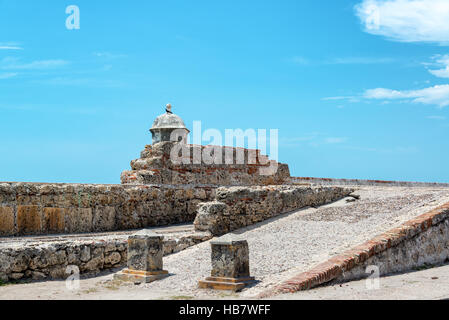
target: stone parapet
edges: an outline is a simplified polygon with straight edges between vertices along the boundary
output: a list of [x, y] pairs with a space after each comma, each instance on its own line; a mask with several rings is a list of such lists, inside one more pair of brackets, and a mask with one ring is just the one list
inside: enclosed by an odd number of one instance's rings
[[298, 185], [302, 185], [306, 184], [313, 185], [351, 186], [371, 186], [388, 187], [392, 186], [397, 187], [449, 187], [449, 183], [420, 182], [398, 181], [377, 180], [355, 179], [341, 179], [327, 178], [305, 177], [291, 177], [286, 184]]
[[204, 186], [170, 186], [130, 185], [58, 184], [24, 183], [0, 183], [0, 236], [6, 236], [93, 232], [135, 229], [153, 226], [160, 226], [194, 221], [198, 203], [213, 199], [215, 194], [215, 188]]
[[[184, 145], [187, 151], [183, 157], [181, 149], [182, 144], [173, 142], [163, 142], [153, 145], [147, 145], [141, 153], [141, 158], [131, 161], [131, 169], [121, 173], [121, 184], [170, 184], [174, 185], [183, 184], [201, 184], [221, 186], [258, 185], [265, 185], [282, 184], [288, 181], [290, 177], [288, 165], [269, 160], [267, 156], [259, 154], [261, 150], [216, 146]], [[174, 147], [180, 149], [176, 157], [171, 156]]]
[[[69, 275], [68, 270], [74, 270], [78, 269], [80, 274], [88, 276], [97, 274], [102, 271], [125, 266], [127, 262], [127, 251], [128, 235], [103, 234], [103, 235], [81, 236], [77, 238], [71, 235], [69, 239], [55, 236], [42, 238], [25, 237], [21, 239], [13, 238], [5, 238], [0, 240], [0, 280], [4, 282], [28, 279], [36, 280], [57, 279], [66, 279]], [[187, 248], [212, 238], [211, 234], [194, 232], [181, 232], [173, 234], [167, 234], [162, 242], [164, 256], [181, 251]]]
[[215, 235], [222, 235], [231, 231], [263, 221], [278, 215], [306, 207], [323, 205], [340, 199], [348, 195], [354, 191], [353, 189], [338, 187], [282, 186], [254, 186], [252, 187], [221, 187], [216, 190], [216, 195], [213, 201], [206, 202], [198, 204], [198, 213], [194, 223], [196, 230], [203, 231], [208, 231]]

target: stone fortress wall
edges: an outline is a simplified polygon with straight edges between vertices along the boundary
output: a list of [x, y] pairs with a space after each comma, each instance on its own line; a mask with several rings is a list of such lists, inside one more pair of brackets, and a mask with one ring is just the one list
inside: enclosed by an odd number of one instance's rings
[[211, 233], [215, 236], [219, 236], [237, 229], [252, 225], [279, 215], [307, 207], [314, 207], [330, 203], [343, 198], [352, 193], [354, 189], [338, 187], [322, 187], [300, 186], [291, 186], [284, 185], [280, 186], [262, 186], [217, 188], [215, 199], [212, 201], [200, 203], [198, 207], [198, 213], [194, 222], [195, 229], [199, 231], [207, 231]]
[[79, 233], [124, 230], [191, 222], [195, 219], [197, 204], [214, 198], [215, 188], [206, 186], [132, 185], [59, 184], [19, 183], [0, 183], [0, 236], [36, 235], [70, 233]]
[[399, 181], [374, 180], [354, 179], [341, 179], [327, 178], [305, 177], [290, 177], [288, 184], [299, 185], [307, 184], [324, 186], [328, 185], [351, 186], [363, 186], [396, 187], [449, 187], [449, 183], [441, 183], [421, 182]]
[[[131, 161], [131, 170], [121, 173], [121, 184], [200, 184], [220, 186], [277, 185], [286, 183], [290, 178], [289, 166], [269, 159], [266, 155], [261, 155], [260, 150], [218, 146], [187, 145], [182, 143], [165, 141], [152, 145], [147, 145], [141, 153], [141, 158]], [[184, 155], [181, 149], [183, 145], [185, 149]]]
[[[127, 244], [129, 231], [122, 234], [102, 235], [87, 235], [82, 237], [68, 236], [57, 238], [50, 237], [36, 238], [23, 238], [13, 239], [9, 242], [0, 242], [0, 281], [12, 281], [22, 279], [42, 280], [47, 279], [65, 279], [70, 273], [66, 272], [76, 267], [82, 275], [95, 275], [104, 270], [116, 268], [126, 265], [127, 259]], [[166, 236], [163, 241], [164, 256], [181, 251], [189, 247], [210, 239], [211, 235], [195, 232], [177, 232]]]

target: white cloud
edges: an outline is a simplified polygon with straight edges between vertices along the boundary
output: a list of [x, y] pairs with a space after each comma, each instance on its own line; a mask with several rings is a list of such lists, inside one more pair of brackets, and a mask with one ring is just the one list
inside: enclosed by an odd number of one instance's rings
[[364, 26], [366, 32], [371, 34], [384, 36], [392, 40], [404, 42], [431, 42], [449, 45], [449, 0], [364, 0], [355, 6], [355, 12]]
[[410, 97], [405, 93], [400, 91], [382, 88], [377, 88], [375, 89], [370, 89], [365, 91], [364, 97], [370, 99], [397, 99]]
[[17, 73], [0, 73], [0, 80], [5, 79], [13, 78], [14, 77], [18, 75]]
[[341, 57], [334, 58], [315, 60], [311, 60], [301, 56], [294, 56], [288, 59], [288, 61], [294, 64], [303, 66], [308, 65], [342, 65], [359, 64], [363, 65], [374, 64], [381, 64], [392, 63], [396, 61], [395, 59], [387, 57], [369, 57], [363, 56]]
[[285, 137], [281, 138], [280, 141], [282, 146], [290, 147], [307, 146], [313, 147], [317, 147], [328, 144], [342, 144], [347, 142], [348, 138], [344, 137], [329, 137], [325, 134], [320, 132], [313, 132], [302, 136], [285, 138]]
[[343, 100], [348, 99], [353, 97], [351, 96], [335, 96], [333, 97], [327, 97], [321, 99], [326, 101], [329, 100]]
[[428, 116], [425, 118], [429, 119], [434, 120], [446, 120], [446, 117], [444, 116]]
[[322, 100], [327, 101], [347, 100], [350, 102], [355, 103], [360, 101], [360, 99], [358, 97], [354, 96], [336, 96], [332, 97], [326, 97], [322, 98]]
[[35, 61], [28, 63], [22, 63], [16, 58], [7, 57], [0, 61], [0, 68], [6, 70], [14, 70], [37, 69], [45, 69], [59, 67], [67, 65], [70, 62], [63, 60], [43, 60]]
[[100, 58], [114, 59], [126, 57], [126, 55], [122, 54], [116, 54], [108, 52], [94, 52], [93, 55]]
[[101, 87], [122, 87], [125, 85], [123, 82], [110, 79], [105, 80], [93, 78], [85, 78], [63, 77], [56, 77], [51, 79], [39, 80], [34, 80], [31, 82], [45, 85], [64, 86], [80, 86]]
[[22, 50], [23, 48], [15, 46], [10, 46], [0, 45], [0, 50]]
[[419, 152], [419, 148], [412, 146], [399, 146], [387, 148], [381, 147], [367, 147], [365, 146], [361, 147], [355, 146], [343, 145], [338, 147], [340, 147], [340, 148], [359, 151], [366, 152], [384, 153], [397, 154], [411, 154]]
[[297, 65], [307, 65], [309, 64], [309, 60], [303, 57], [299, 56], [295, 56], [289, 60], [292, 60], [290, 61]]
[[0, 43], [0, 50], [23, 50], [23, 48], [18, 45], [14, 43]]
[[372, 89], [366, 90], [363, 96], [367, 99], [402, 100], [408, 99], [415, 103], [419, 103], [426, 104], [436, 105], [440, 107], [444, 107], [449, 105], [449, 85], [445, 84], [416, 90], [407, 90], [401, 91], [389, 89], [381, 88]]
[[408, 103], [408, 102], [432, 105], [436, 105], [441, 108], [449, 106], [449, 84], [444, 84], [442, 85], [436, 85], [432, 87], [414, 90], [396, 90], [385, 88], [378, 88], [366, 90], [365, 92], [358, 97], [351, 96], [331, 97], [321, 99], [323, 100], [346, 100], [350, 102], [354, 102], [374, 100], [382, 100], [380, 104], [387, 104], [393, 101], [397, 101], [401, 103]]
[[[449, 106], [449, 84], [442, 84], [421, 89], [409, 90], [397, 90], [385, 88], [378, 88], [366, 90], [364, 93], [358, 96], [340, 96], [323, 98], [322, 100], [346, 100], [350, 102], [357, 102], [361, 100], [369, 101], [370, 100], [382, 100], [380, 104], [387, 104], [393, 101], [398, 101], [402, 103], [408, 103], [408, 102], [432, 105], [436, 105], [442, 108], [443, 107]], [[427, 66], [440, 67], [440, 69], [427, 69], [430, 73], [438, 77], [449, 78], [449, 55], [437, 55], [432, 57], [434, 63], [422, 63]]]
[[391, 63], [395, 61], [395, 60], [391, 58], [377, 57], [346, 57], [342, 58], [335, 58], [326, 62], [329, 64], [378, 64]]
[[325, 143], [332, 144], [337, 144], [345, 142], [347, 139], [348, 138], [334, 137], [330, 137], [325, 139]]
[[435, 56], [434, 59], [436, 61], [436, 65], [440, 66], [441, 69], [431, 70], [429, 70], [430, 73], [437, 77], [444, 78], [449, 78], [449, 55], [444, 55], [442, 56], [438, 55], [440, 56]]

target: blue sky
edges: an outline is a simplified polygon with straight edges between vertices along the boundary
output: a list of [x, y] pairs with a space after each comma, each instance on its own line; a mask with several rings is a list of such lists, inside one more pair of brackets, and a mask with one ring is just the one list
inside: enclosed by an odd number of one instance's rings
[[[170, 101], [190, 129], [194, 120], [201, 120], [203, 129], [250, 128], [279, 128], [279, 161], [289, 164], [292, 175], [303, 176], [449, 182], [449, 8], [448, 0], [268, 1], [108, 1], [0, 0], [0, 181], [119, 183], [119, 175], [151, 140], [149, 129], [155, 117], [163, 112], [164, 105]], [[80, 30], [68, 30], [65, 25], [67, 5], [77, 5], [80, 10]]]

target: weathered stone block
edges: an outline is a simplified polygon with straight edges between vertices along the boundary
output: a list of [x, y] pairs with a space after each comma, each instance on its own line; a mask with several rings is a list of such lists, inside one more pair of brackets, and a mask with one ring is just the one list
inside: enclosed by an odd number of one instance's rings
[[94, 230], [103, 231], [107, 231], [114, 230], [115, 226], [116, 218], [116, 211], [114, 207], [97, 207], [95, 210], [95, 214], [93, 220], [93, 222]]
[[17, 213], [17, 220], [18, 232], [22, 234], [28, 234], [39, 233], [41, 230], [41, 211], [38, 206], [32, 206], [22, 205], [18, 206]]
[[194, 222], [195, 230], [200, 231], [209, 231], [215, 235], [221, 235], [228, 232], [230, 229], [230, 224], [227, 218], [229, 214], [229, 207], [224, 203], [217, 201], [207, 202], [197, 204], [197, 214]]
[[238, 241], [217, 241], [211, 242], [211, 253], [212, 265], [211, 276], [199, 282], [199, 287], [220, 290], [230, 290], [237, 291], [242, 289], [246, 286], [255, 282], [254, 278], [250, 277], [249, 262], [249, 252], [247, 240], [240, 240]]
[[3, 235], [11, 235], [14, 233], [15, 229], [14, 216], [14, 212], [13, 208], [9, 207], [0, 207], [0, 234]]
[[197, 188], [195, 189], [194, 190], [194, 197], [198, 199], [204, 200], [208, 198], [207, 197], [206, 190], [202, 188]]
[[49, 274], [52, 279], [58, 279], [65, 278], [67, 275], [66, 270], [66, 266], [58, 266], [51, 269], [50, 268]]
[[128, 267], [119, 273], [114, 275], [114, 278], [123, 281], [131, 281], [137, 283], [148, 283], [162, 278], [167, 276], [168, 272], [162, 269], [163, 268], [163, 264], [162, 260], [164, 252], [163, 247], [163, 236], [160, 236], [149, 230], [142, 230], [128, 238], [128, 248], [127, 265]]
[[60, 208], [44, 208], [43, 211], [44, 215], [43, 224], [43, 230], [49, 232], [64, 232], [65, 228], [65, 213], [66, 209]]
[[105, 261], [104, 259], [105, 264], [114, 265], [120, 262], [121, 261], [121, 257], [120, 253], [116, 252], [113, 252], [109, 254], [105, 257]]
[[80, 259], [82, 262], [86, 262], [90, 260], [91, 258], [91, 250], [90, 246], [83, 246], [81, 249], [80, 255]]
[[20, 252], [11, 262], [10, 266], [10, 270], [13, 272], [20, 273], [26, 270], [27, 269], [30, 262], [30, 256], [28, 252]]
[[163, 255], [163, 236], [160, 236], [148, 230], [143, 230], [133, 235], [128, 238], [128, 260], [127, 264], [129, 269], [143, 271], [161, 271], [163, 267], [162, 259]]
[[92, 208], [69, 208], [66, 213], [65, 228], [66, 232], [90, 232], [92, 229], [92, 224], [93, 220], [92, 213]]
[[247, 240], [241, 241], [223, 241], [211, 242], [211, 247], [212, 251], [211, 255], [212, 261], [212, 267], [211, 276], [216, 277], [221, 277], [236, 278], [249, 277], [250, 273], [249, 268], [249, 252]]

